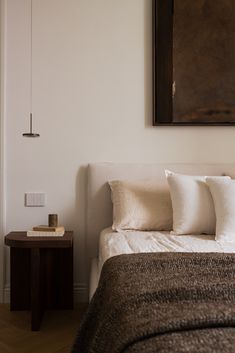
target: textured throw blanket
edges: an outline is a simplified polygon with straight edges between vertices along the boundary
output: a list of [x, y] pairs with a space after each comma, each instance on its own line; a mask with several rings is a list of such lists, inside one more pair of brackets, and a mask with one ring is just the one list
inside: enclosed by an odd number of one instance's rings
[[104, 265], [98, 288], [91, 302], [72, 349], [72, 353], [174, 353], [178, 352], [183, 353], [235, 353], [235, 255], [231, 254], [199, 253], [146, 253], [144, 254], [121, 255], [108, 259]]

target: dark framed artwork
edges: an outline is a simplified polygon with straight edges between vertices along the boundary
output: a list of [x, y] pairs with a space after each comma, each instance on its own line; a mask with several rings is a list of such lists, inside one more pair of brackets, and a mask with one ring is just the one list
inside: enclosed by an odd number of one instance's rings
[[153, 120], [153, 125], [235, 125], [235, 0], [153, 0]]

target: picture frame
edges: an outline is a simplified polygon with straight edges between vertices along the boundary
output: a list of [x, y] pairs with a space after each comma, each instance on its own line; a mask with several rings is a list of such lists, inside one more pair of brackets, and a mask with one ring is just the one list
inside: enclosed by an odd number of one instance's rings
[[235, 4], [234, 0], [221, 1], [220, 7], [212, 0], [208, 0], [197, 2], [190, 0], [153, 0], [153, 109], [153, 126], [160, 126], [218, 126], [235, 125], [235, 68], [233, 64], [235, 60], [235, 30]]

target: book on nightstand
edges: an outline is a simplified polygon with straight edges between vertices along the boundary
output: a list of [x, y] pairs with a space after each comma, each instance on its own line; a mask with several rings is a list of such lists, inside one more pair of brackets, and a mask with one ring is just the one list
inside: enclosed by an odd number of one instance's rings
[[46, 225], [41, 225], [33, 227], [33, 231], [39, 231], [48, 232], [52, 232], [65, 231], [65, 230], [64, 226], [51, 227]]
[[65, 232], [65, 228], [62, 226], [55, 227], [51, 227], [44, 225], [41, 225], [33, 227], [33, 230], [31, 230], [27, 231], [27, 236], [31, 237], [36, 236], [46, 236], [44, 237], [51, 236], [63, 236]]

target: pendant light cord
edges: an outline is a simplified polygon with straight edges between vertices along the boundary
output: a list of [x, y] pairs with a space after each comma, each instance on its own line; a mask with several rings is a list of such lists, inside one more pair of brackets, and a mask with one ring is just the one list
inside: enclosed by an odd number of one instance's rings
[[28, 133], [23, 133], [22, 135], [25, 137], [30, 137], [28, 138], [36, 137], [40, 137], [40, 134], [36, 133], [33, 133], [33, 111], [32, 113], [33, 107], [33, 67], [32, 63], [33, 59], [33, 0], [30, 0], [30, 66], [29, 64], [30, 72], [30, 81], [29, 85], [30, 93], [29, 91], [30, 107], [30, 132]]
[[33, 80], [33, 70], [32, 66], [33, 54], [33, 0], [29, 0], [32, 2], [30, 2], [31, 6], [30, 11], [30, 115], [32, 115], [32, 102], [33, 96], [32, 98]]

